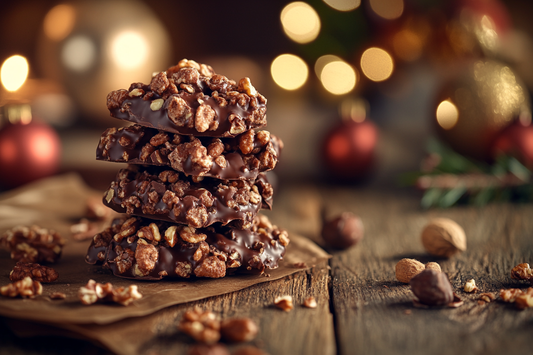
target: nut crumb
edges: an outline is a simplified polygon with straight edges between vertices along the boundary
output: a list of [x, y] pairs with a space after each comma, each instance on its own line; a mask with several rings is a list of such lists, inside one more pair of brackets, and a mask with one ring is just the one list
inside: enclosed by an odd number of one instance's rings
[[286, 312], [290, 312], [293, 308], [293, 303], [292, 296], [288, 295], [283, 295], [285, 296], [280, 296], [275, 298], [274, 304], [276, 307]]
[[315, 298], [312, 295], [304, 300], [303, 305], [304, 307], [313, 309], [317, 307], [317, 303]]
[[33, 281], [30, 277], [26, 277], [21, 280], [16, 281], [0, 288], [0, 295], [13, 298], [19, 296], [23, 298], [34, 298], [34, 297], [42, 294], [42, 284], [38, 281]]
[[469, 279], [465, 284], [463, 288], [465, 292], [466, 292], [470, 293], [475, 292], [479, 290], [475, 283], [475, 280], [473, 279]]
[[185, 312], [178, 326], [179, 330], [195, 339], [196, 341], [208, 344], [213, 344], [218, 342], [220, 338], [220, 321], [215, 314], [209, 311], [204, 311], [196, 307], [195, 309]]
[[61, 292], [53, 292], [49, 294], [49, 298], [53, 300], [61, 300], [66, 298], [66, 294]]
[[37, 281], [44, 283], [48, 283], [57, 280], [58, 276], [57, 271], [52, 268], [40, 265], [36, 263], [30, 263], [18, 262], [10, 273], [9, 277], [12, 282], [18, 281], [23, 279], [26, 277], [30, 277], [32, 280]]
[[91, 279], [86, 285], [81, 287], [78, 292], [78, 296], [83, 305], [89, 305], [99, 301], [119, 303], [120, 304], [126, 306], [130, 304], [135, 300], [142, 298], [142, 294], [139, 293], [136, 285], [131, 285], [126, 288], [124, 287], [119, 287], [115, 288], [111, 283], [102, 284], [98, 283]]
[[483, 302], [488, 303], [492, 302], [495, 298], [495, 296], [493, 294], [489, 293], [482, 293], [481, 295], [480, 293], [478, 300]]

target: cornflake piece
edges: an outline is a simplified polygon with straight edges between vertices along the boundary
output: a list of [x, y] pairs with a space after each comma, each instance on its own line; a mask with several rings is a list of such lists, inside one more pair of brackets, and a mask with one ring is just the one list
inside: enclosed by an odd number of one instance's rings
[[42, 284], [38, 281], [34, 281], [29, 277], [25, 277], [24, 279], [14, 282], [0, 288], [0, 295], [13, 298], [19, 296], [25, 298], [32, 298], [38, 295], [42, 295]]
[[274, 305], [278, 308], [286, 312], [290, 312], [293, 308], [293, 303], [292, 296], [288, 295], [284, 295], [284, 296], [277, 297], [274, 302]]
[[113, 302], [126, 306], [132, 303], [134, 300], [142, 298], [142, 294], [139, 293], [136, 285], [131, 285], [127, 288], [123, 287], [114, 288], [111, 283], [101, 284], [97, 283], [92, 279], [88, 281], [87, 285], [80, 288], [78, 294], [79, 299], [83, 304], [88, 305], [95, 303], [98, 301]]
[[475, 281], [476, 280], [472, 279], [466, 282], [463, 288], [464, 288], [464, 291], [469, 293], [477, 291], [478, 289], [475, 283]]
[[312, 296], [307, 298], [306, 298], [303, 303], [303, 306], [307, 308], [311, 308], [313, 309], [317, 307], [317, 303], [314, 297]]
[[199, 308], [196, 308], [185, 313], [177, 328], [197, 341], [208, 344], [213, 344], [219, 341], [221, 335], [220, 332], [220, 321], [215, 314], [209, 311], [204, 311]]
[[18, 262], [14, 268], [11, 272], [9, 277], [12, 282], [18, 281], [23, 279], [26, 277], [30, 277], [32, 280], [47, 283], [55, 281], [59, 276], [56, 270], [52, 268], [40, 265], [36, 263], [30, 263]]

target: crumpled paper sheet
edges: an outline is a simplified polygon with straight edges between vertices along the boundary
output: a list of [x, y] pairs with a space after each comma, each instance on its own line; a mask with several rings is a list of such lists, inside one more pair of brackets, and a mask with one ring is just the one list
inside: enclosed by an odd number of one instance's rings
[[[70, 239], [70, 226], [84, 216], [86, 199], [102, 193], [89, 189], [77, 174], [68, 174], [43, 180], [16, 190], [0, 195], [0, 233], [17, 225], [30, 225], [35, 224], [47, 228], [55, 229], [67, 242], [63, 250], [63, 255], [57, 264], [51, 265], [59, 272], [59, 279], [51, 284], [43, 284], [43, 294], [33, 299], [12, 299], [0, 296], [0, 315], [23, 321], [28, 321], [54, 325], [61, 329], [74, 333], [81, 333], [91, 339], [91, 332], [100, 334], [97, 326], [109, 324], [134, 317], [147, 321], [147, 316], [169, 306], [194, 301], [243, 289], [259, 283], [275, 280], [305, 269], [293, 267], [294, 263], [303, 262], [310, 267], [328, 258], [328, 254], [315, 244], [307, 239], [296, 235], [290, 235], [291, 241], [282, 264], [278, 269], [270, 271], [270, 277], [251, 275], [232, 276], [219, 279], [196, 279], [184, 281], [165, 280], [159, 281], [130, 280], [118, 278], [97, 266], [86, 264], [84, 260], [90, 240], [80, 241]], [[113, 304], [95, 304], [87, 306], [81, 304], [77, 295], [79, 288], [85, 285], [90, 278], [102, 283], [110, 282], [116, 286], [127, 286], [133, 283], [137, 284], [143, 298], [126, 307]], [[10, 257], [8, 251], [2, 250], [0, 254], [0, 286], [9, 283], [9, 274], [15, 263]], [[65, 300], [52, 300], [47, 296], [53, 292], [63, 292], [67, 296]]]

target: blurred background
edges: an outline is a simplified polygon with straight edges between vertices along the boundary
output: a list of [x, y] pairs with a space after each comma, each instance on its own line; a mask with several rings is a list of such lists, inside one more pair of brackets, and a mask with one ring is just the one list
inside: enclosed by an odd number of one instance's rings
[[280, 179], [337, 182], [348, 184], [397, 184], [399, 174], [414, 171], [429, 171], [440, 162], [428, 160], [428, 143], [436, 139], [462, 157], [491, 165], [497, 160], [497, 151], [513, 156], [526, 168], [531, 167], [533, 160], [530, 102], [533, 85], [533, 2], [520, 0], [319, 0], [299, 2], [277, 0], [259, 1], [88, 0], [82, 1], [23, 0], [0, 3], [0, 61], [2, 65], [0, 149], [0, 185], [3, 190], [58, 172], [76, 171], [105, 188], [118, 168], [116, 164], [95, 161], [95, 150], [104, 128], [123, 125], [122, 121], [111, 118], [105, 104], [106, 95], [113, 90], [128, 87], [133, 82], [149, 83], [152, 73], [164, 70], [184, 58], [211, 65], [216, 72], [236, 80], [248, 75], [254, 85], [268, 100], [268, 130], [282, 138], [286, 146], [276, 172]]

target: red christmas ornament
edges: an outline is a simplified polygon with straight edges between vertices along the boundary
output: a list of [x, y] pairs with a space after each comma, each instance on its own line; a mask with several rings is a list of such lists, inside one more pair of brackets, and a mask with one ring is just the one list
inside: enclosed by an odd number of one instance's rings
[[374, 166], [375, 147], [378, 139], [378, 134], [376, 126], [368, 120], [360, 122], [356, 122], [352, 120], [345, 120], [330, 130], [324, 139], [322, 150], [322, 157], [324, 164], [328, 170], [327, 172], [329, 176], [342, 180], [348, 180], [360, 178], [367, 176]]
[[492, 150], [492, 156], [495, 158], [502, 154], [515, 157], [530, 169], [533, 169], [533, 125], [522, 125], [519, 120], [502, 131], [495, 141]]
[[59, 137], [55, 131], [47, 125], [43, 123], [33, 121], [27, 124], [20, 123], [10, 124], [5, 124], [0, 130], [0, 186], [4, 188], [13, 188], [24, 184], [53, 174], [57, 172], [59, 166], [61, 149]]

